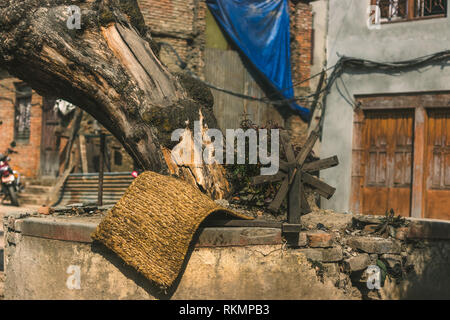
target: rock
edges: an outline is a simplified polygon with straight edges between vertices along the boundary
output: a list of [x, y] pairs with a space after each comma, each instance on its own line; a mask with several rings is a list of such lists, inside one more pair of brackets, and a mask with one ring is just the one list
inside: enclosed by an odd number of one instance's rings
[[378, 258], [378, 254], [371, 254], [369, 255], [370, 261], [370, 265], [376, 265]]
[[284, 235], [284, 237], [291, 246], [296, 247], [306, 247], [308, 243], [306, 233], [302, 232], [298, 233], [288, 233]]
[[39, 207], [37, 211], [39, 214], [48, 215], [52, 213], [52, 209], [51, 208], [46, 206], [41, 206], [43, 207]]
[[316, 211], [302, 216], [302, 224], [309, 227], [307, 229], [312, 229], [316, 228], [318, 224], [323, 225], [326, 229], [330, 230], [334, 229], [339, 230], [343, 230], [351, 226], [352, 220], [352, 215], [348, 214], [336, 213], [329, 211], [322, 210], [320, 211]]
[[340, 273], [339, 276], [339, 278], [336, 284], [336, 286], [340, 289], [346, 289], [352, 286], [352, 284], [351, 280], [349, 276], [343, 273]]
[[375, 225], [381, 223], [381, 216], [369, 215], [354, 215], [352, 219], [352, 225], [353, 227], [358, 229], [362, 229], [367, 225], [373, 224]]
[[358, 271], [366, 269], [370, 264], [370, 258], [368, 254], [361, 254], [354, 257], [344, 260], [344, 268], [348, 271], [352, 272], [354, 271]]
[[406, 239], [408, 235], [409, 229], [408, 227], [400, 227], [395, 230], [395, 238], [399, 240], [404, 240]]
[[401, 253], [401, 246], [396, 242], [392, 240], [383, 238], [375, 237], [355, 237], [347, 240], [347, 244], [354, 249], [358, 249], [367, 253], [375, 253], [379, 254], [390, 253]]
[[327, 231], [329, 230], [321, 223], [318, 223], [316, 227], [318, 230]]
[[333, 238], [332, 234], [322, 231], [319, 230], [315, 231], [305, 232], [308, 239], [309, 246], [315, 248], [319, 248], [317, 247], [323, 248], [332, 247], [333, 242]]
[[73, 204], [69, 204], [64, 207], [68, 208], [75, 208], [82, 207], [85, 205], [82, 203], [71, 203]]
[[370, 234], [375, 232], [377, 227], [379, 226], [375, 224], [369, 224], [364, 227], [363, 232]]
[[339, 276], [340, 268], [339, 270], [339, 265], [336, 263], [323, 263], [324, 270], [326, 275], [330, 277], [334, 277]]
[[21, 238], [22, 237], [20, 233], [14, 232], [8, 232], [6, 235], [5, 239], [7, 243], [11, 245], [11, 244], [15, 245], [19, 243]]
[[323, 249], [322, 250], [323, 258], [323, 262], [335, 262], [340, 261], [343, 259], [343, 255], [342, 248], [339, 246], [336, 247]]
[[307, 245], [308, 243], [307, 234], [303, 232], [301, 232], [300, 234], [299, 232], [298, 245], [300, 247], [308, 246]]
[[402, 263], [402, 259], [401, 255], [389, 254], [383, 254], [380, 258], [387, 262], [388, 266], [392, 269], [393, 269], [398, 265], [402, 266], [401, 265]]
[[387, 227], [388, 233], [389, 236], [394, 238], [395, 236], [395, 228], [392, 226], [390, 225]]
[[340, 247], [334, 247], [332, 248], [314, 248], [300, 249], [299, 252], [305, 255], [307, 259], [314, 260], [312, 261], [327, 262], [337, 262], [342, 260], [343, 259], [343, 255], [342, 248]]

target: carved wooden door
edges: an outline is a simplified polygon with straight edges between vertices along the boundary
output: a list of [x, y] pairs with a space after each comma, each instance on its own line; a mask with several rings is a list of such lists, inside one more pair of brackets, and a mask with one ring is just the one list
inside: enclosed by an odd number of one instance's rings
[[362, 172], [364, 176], [362, 188], [362, 214], [385, 214], [386, 210], [394, 209], [395, 213], [404, 216], [410, 216], [411, 206], [411, 193], [413, 146], [413, 135], [414, 111], [410, 109], [397, 110], [367, 111], [365, 115], [363, 134], [363, 143]]
[[428, 114], [426, 151], [425, 189], [425, 208], [424, 217], [428, 218], [445, 219], [450, 220], [450, 109], [442, 109], [430, 110]]

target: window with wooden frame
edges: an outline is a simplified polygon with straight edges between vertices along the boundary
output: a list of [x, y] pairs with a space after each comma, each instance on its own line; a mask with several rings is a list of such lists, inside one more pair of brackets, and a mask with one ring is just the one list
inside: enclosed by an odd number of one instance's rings
[[401, 21], [407, 21], [431, 18], [447, 17], [447, 12], [448, 0], [371, 0], [371, 5], [377, 5], [380, 9], [380, 22], [385, 23]]
[[24, 84], [16, 84], [16, 101], [15, 108], [14, 131], [14, 138], [16, 142], [21, 143], [28, 143], [30, 138], [30, 130], [32, 89]]

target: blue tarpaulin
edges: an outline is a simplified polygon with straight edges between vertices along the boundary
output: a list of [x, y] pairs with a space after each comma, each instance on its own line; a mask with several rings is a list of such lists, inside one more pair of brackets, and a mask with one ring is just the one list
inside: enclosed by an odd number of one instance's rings
[[[294, 95], [292, 80], [290, 58], [290, 34], [288, 4], [288, 0], [206, 0], [208, 7], [225, 32], [273, 88], [277, 90], [281, 96], [287, 99], [292, 99]], [[290, 106], [298, 111], [303, 119], [309, 120], [310, 114], [309, 109], [300, 106], [294, 102], [288, 102]]]

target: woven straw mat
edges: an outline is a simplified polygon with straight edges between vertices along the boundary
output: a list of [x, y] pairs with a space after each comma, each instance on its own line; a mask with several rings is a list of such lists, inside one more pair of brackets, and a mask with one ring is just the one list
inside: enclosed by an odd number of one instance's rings
[[253, 219], [221, 207], [193, 186], [179, 179], [148, 171], [139, 175], [128, 188], [122, 197], [106, 215], [92, 235], [93, 239], [101, 242], [148, 279], [157, 283], [164, 288], [170, 287], [179, 274], [190, 243], [201, 222], [210, 214], [218, 211], [225, 212], [233, 216], [245, 219]]

